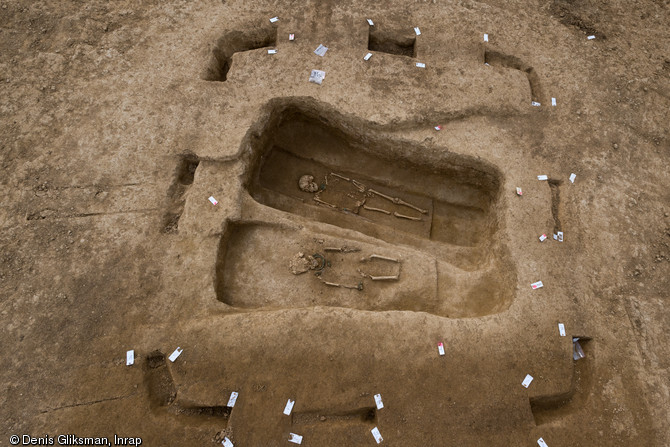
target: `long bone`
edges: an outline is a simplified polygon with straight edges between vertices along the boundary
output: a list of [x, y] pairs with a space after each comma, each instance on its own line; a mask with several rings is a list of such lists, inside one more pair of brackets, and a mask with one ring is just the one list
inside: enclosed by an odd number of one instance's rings
[[420, 218], [409, 216], [397, 213], [398, 212], [395, 212], [393, 213], [395, 217], [406, 219], [414, 221], [422, 221], [422, 219]]
[[420, 208], [405, 201], [397, 197], [392, 197], [377, 191], [373, 189], [368, 189], [369, 192], [384, 198], [396, 204], [406, 206], [415, 210], [423, 214], [427, 214], [428, 211]]
[[389, 215], [391, 214], [391, 212], [383, 209], [378, 208], [370, 207], [366, 205], [362, 205], [365, 210], [381, 212], [382, 213]]

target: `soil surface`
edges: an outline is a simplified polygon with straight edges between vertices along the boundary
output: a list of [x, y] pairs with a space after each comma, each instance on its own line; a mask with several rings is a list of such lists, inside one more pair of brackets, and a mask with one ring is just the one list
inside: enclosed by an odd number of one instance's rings
[[[670, 317], [666, 307], [670, 292], [670, 49], [668, 0], [615, 1], [288, 1], [14, 1], [0, 2], [0, 130], [2, 205], [0, 209], [0, 386], [0, 446], [10, 445], [10, 435], [29, 435], [59, 445], [58, 434], [82, 437], [140, 437], [143, 445], [284, 446], [292, 433], [303, 437], [302, 446], [374, 446], [376, 432], [389, 446], [663, 446], [670, 445]], [[309, 81], [312, 69], [326, 72], [321, 84]], [[313, 52], [320, 44], [328, 48], [322, 57]], [[295, 402], [288, 416], [283, 412], [289, 399]]]

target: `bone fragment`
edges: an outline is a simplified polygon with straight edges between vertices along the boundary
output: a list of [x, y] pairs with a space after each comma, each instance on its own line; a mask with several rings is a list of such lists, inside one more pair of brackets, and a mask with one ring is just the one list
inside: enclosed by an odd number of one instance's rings
[[397, 259], [396, 259], [380, 255], [373, 254], [369, 256], [370, 261], [371, 260], [374, 259], [378, 259], [390, 261], [398, 263], [401, 262]]
[[338, 207], [332, 204], [322, 200], [317, 197], [313, 197], [313, 200], [317, 202], [328, 206], [332, 208], [337, 209]]
[[414, 221], [422, 221], [422, 219], [420, 218], [409, 216], [397, 213], [398, 212], [394, 212], [393, 214], [395, 217], [402, 218]]
[[372, 189], [368, 189], [369, 192], [384, 198], [392, 202], [394, 202], [394, 198], [384, 194]]
[[323, 283], [329, 286], [340, 287], [341, 285], [337, 283], [332, 283], [327, 281], [323, 281]]
[[365, 185], [357, 181], [352, 179], [351, 181], [355, 187], [360, 191], [358, 192], [365, 192], [366, 188]]
[[336, 177], [340, 178], [347, 181], [351, 181], [352, 180], [348, 178], [343, 176], [336, 173], [332, 173], [331, 171], [330, 175], [332, 175]]
[[398, 199], [398, 203], [402, 205], [406, 206], [415, 210], [423, 214], [427, 214], [428, 212], [429, 211], [420, 208], [402, 200], [403, 199]]
[[333, 252], [334, 251], [345, 253], [357, 252], [361, 250], [360, 248], [354, 247], [343, 246], [341, 247], [325, 247], [324, 250]]
[[391, 212], [386, 210], [372, 207], [366, 206], [368, 205], [363, 205], [363, 207], [365, 210], [381, 212], [390, 216]]
[[369, 278], [374, 281], [391, 281], [389, 280], [395, 281], [399, 279], [399, 275], [391, 276], [370, 276], [369, 274]]

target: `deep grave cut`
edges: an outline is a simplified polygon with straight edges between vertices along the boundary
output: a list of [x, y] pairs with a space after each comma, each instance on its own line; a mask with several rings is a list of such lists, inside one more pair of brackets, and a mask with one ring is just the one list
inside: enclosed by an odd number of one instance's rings
[[193, 155], [188, 154], [180, 157], [174, 172], [173, 181], [168, 190], [167, 195], [167, 207], [162, 220], [161, 232], [168, 234], [177, 233], [180, 219], [185, 205], [185, 194], [194, 181], [196, 171], [199, 164], [199, 159]]
[[233, 57], [235, 53], [267, 48], [276, 46], [277, 38], [277, 27], [268, 27], [258, 28], [250, 25], [248, 28], [240, 31], [231, 31], [227, 33], [218, 40], [213, 49], [208, 63], [201, 78], [208, 81], [217, 81], [222, 82], [227, 80], [229, 71], [232, 67]]
[[[215, 286], [218, 300], [230, 306], [230, 310], [302, 308], [326, 306], [378, 311], [418, 311], [452, 318], [481, 316], [504, 311], [513, 300], [516, 271], [507, 258], [507, 251], [498, 237], [501, 175], [496, 168], [480, 160], [444, 151], [440, 155], [428, 154], [420, 145], [364, 130], [365, 122], [353, 124], [326, 118], [320, 110], [289, 106], [273, 110], [250, 134], [251, 149], [244, 152], [248, 164], [243, 186], [250, 192], [244, 199], [245, 219], [226, 224], [217, 255]], [[284, 212], [297, 226], [280, 224], [267, 214], [266, 206]]]
[[372, 51], [410, 57], [416, 57], [416, 36], [412, 30], [406, 31], [396, 31], [379, 29], [379, 25], [369, 27], [368, 50]]
[[[249, 190], [255, 200], [268, 206], [330, 224], [354, 230], [389, 242], [410, 244], [423, 248], [426, 244], [417, 241], [431, 241], [432, 245], [449, 245], [472, 249], [486, 249], [493, 244], [499, 223], [497, 205], [500, 193], [501, 176], [495, 168], [452, 154], [447, 155], [448, 161], [431, 166], [429, 158], [417, 163], [407, 158], [407, 154], [414, 154], [420, 159], [422, 148], [408, 142], [375, 140], [364, 133], [357, 135], [346, 133], [300, 111], [290, 110], [283, 114], [275, 125], [265, 131], [268, 136], [252, 175]], [[300, 190], [299, 183], [304, 175], [312, 176], [318, 191]]]

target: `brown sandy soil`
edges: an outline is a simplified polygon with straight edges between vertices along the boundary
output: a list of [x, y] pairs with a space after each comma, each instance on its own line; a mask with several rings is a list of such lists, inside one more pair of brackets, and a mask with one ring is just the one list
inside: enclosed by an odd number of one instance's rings
[[[0, 358], [0, 446], [9, 445], [11, 435], [141, 436], [145, 445], [220, 445], [225, 436], [238, 446], [288, 446], [289, 432], [304, 436], [303, 446], [376, 446], [371, 430], [377, 426], [388, 446], [536, 446], [541, 436], [548, 446], [670, 446], [670, 315], [665, 308], [670, 291], [670, 136], [670, 13], [668, 0], [620, 1], [286, 1], [35, 1], [0, 1], [0, 124], [2, 205], [0, 209]], [[574, 361], [571, 336], [582, 337], [584, 358]], [[312, 175], [320, 191], [301, 191], [300, 176]], [[312, 68], [327, 72], [321, 85], [308, 82]], [[290, 273], [291, 260], [304, 259], [304, 274]], [[135, 349], [135, 365], [125, 366], [125, 352]], [[288, 399], [296, 400], [291, 416], [281, 413]], [[320, 43], [330, 48], [323, 58], [312, 53]], [[179, 346], [184, 351], [174, 363], [166, 358]], [[227, 405], [232, 391], [240, 393], [234, 408]], [[520, 385], [527, 373], [535, 378], [527, 389]], [[381, 394], [385, 407], [377, 410], [373, 395]], [[564, 242], [551, 238], [562, 230]]]

